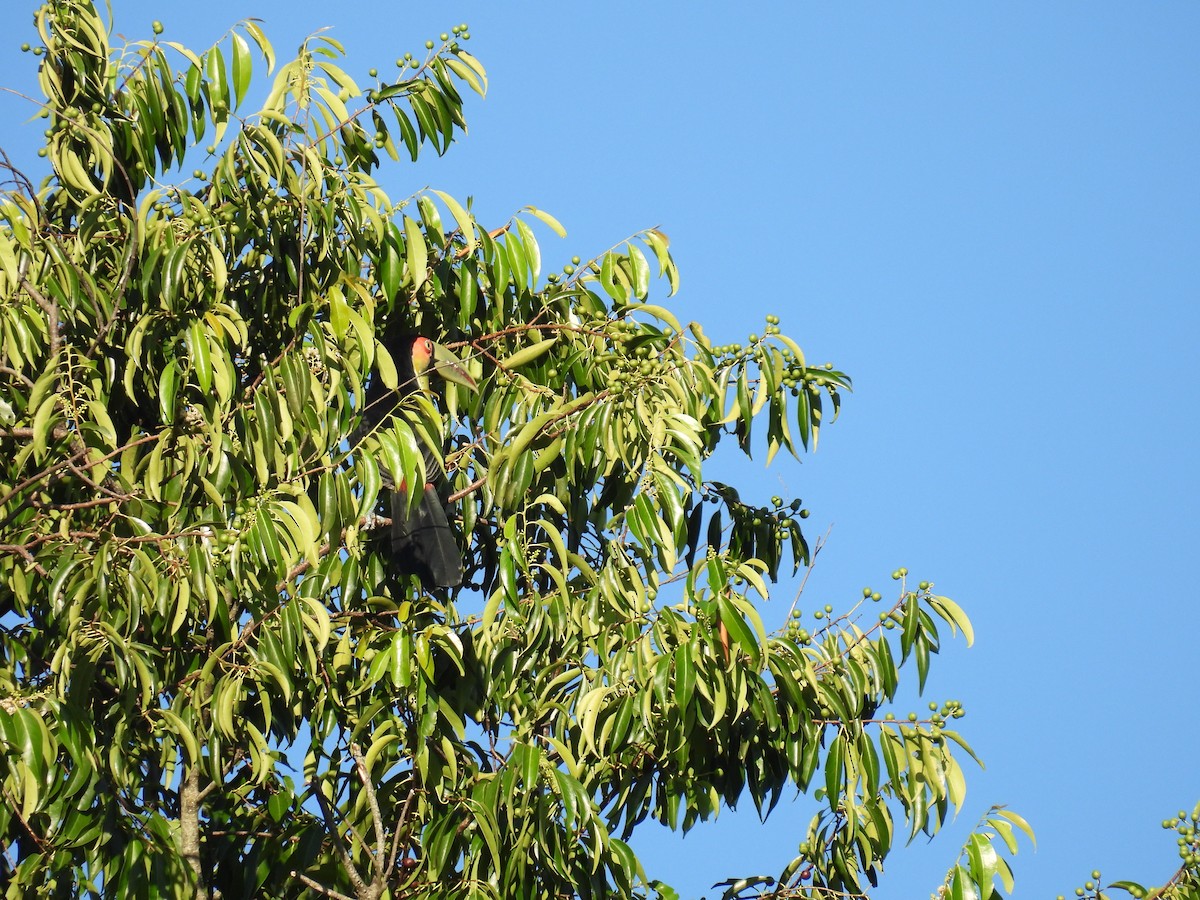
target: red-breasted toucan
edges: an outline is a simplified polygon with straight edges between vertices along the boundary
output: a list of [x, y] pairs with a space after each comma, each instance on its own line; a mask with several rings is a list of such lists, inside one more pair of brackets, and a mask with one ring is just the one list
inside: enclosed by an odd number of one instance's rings
[[[427, 481], [420, 504], [410, 513], [406, 483], [402, 481], [397, 485], [390, 472], [381, 467], [385, 487], [390, 489], [390, 511], [391, 515], [390, 546], [397, 569], [403, 574], [416, 574], [427, 588], [460, 586], [463, 579], [463, 552], [449, 523], [445, 506], [432, 479], [441, 467], [436, 460], [426, 459]], [[394, 391], [386, 388], [376, 377], [367, 388], [361, 433], [368, 433], [393, 414], [403, 396], [416, 390], [429, 390], [429, 377], [434, 374], [475, 391], [479, 387], [452, 351], [427, 337], [408, 334], [386, 344], [397, 366], [398, 386]]]

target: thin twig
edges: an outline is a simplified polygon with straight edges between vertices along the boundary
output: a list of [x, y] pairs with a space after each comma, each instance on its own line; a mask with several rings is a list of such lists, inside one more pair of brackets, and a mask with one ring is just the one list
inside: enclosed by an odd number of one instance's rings
[[[22, 481], [7, 492], [0, 500], [0, 507], [6, 505], [14, 496], [28, 487], [54, 475], [58, 471], [87, 455], [88, 447], [68, 458]], [[97, 459], [93, 464], [98, 464], [119, 456], [126, 450], [146, 443], [158, 440], [162, 433], [157, 434], [148, 434], [129, 442]], [[6, 524], [10, 519], [6, 519], [0, 526]]]
[[788, 619], [790, 619], [800, 600], [806, 584], [815, 567], [816, 560], [819, 553], [826, 543], [832, 530], [831, 524], [823, 536], [816, 541], [803, 577], [788, 614]]
[[398, 853], [401, 836], [405, 832], [408, 819], [411, 813], [411, 808], [417, 793], [416, 784], [411, 784], [407, 795], [399, 813], [394, 830], [392, 844], [387, 863], [387, 869], [390, 871], [394, 869]]
[[368, 887], [365, 881], [357, 869], [333, 818], [333, 812], [319, 785], [314, 785], [314, 794], [317, 800], [327, 831], [330, 835], [350, 881], [359, 897], [366, 895]]
[[357, 743], [351, 742], [349, 750], [355, 764], [359, 779], [366, 794], [376, 836], [376, 853], [373, 859], [375, 873], [372, 886], [381, 893], [388, 874], [386, 833], [377, 797], [361, 749]]
[[322, 895], [333, 898], [336, 900], [354, 900], [356, 899], [319, 883], [296, 870], [291, 870], [290, 875], [308, 887], [316, 891]]

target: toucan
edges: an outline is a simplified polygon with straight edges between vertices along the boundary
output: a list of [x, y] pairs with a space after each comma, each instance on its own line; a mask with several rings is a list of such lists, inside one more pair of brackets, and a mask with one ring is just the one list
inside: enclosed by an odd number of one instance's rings
[[[398, 482], [387, 469], [381, 466], [384, 486], [390, 490], [390, 550], [397, 570], [402, 574], [417, 575], [426, 588], [450, 588], [460, 586], [463, 580], [463, 554], [448, 520], [442, 501], [431, 479], [440, 466], [434, 461], [426, 459], [427, 480], [421, 501], [414, 511], [409, 510], [408, 487], [402, 479]], [[475, 391], [479, 388], [459, 359], [447, 348], [424, 336], [406, 334], [385, 343], [397, 366], [398, 385], [395, 391], [388, 389], [375, 377], [367, 387], [360, 434], [365, 435], [393, 415], [403, 396], [416, 390], [428, 390], [430, 375], [434, 374]]]

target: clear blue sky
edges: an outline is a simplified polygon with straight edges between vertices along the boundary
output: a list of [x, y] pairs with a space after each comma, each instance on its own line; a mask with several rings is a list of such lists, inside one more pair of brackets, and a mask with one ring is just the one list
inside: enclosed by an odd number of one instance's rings
[[[555, 213], [570, 231], [563, 243], [546, 234], [543, 256], [551, 262], [601, 250], [644, 226], [660, 225], [671, 235], [684, 280], [676, 312], [702, 321], [717, 341], [744, 340], [773, 311], [814, 360], [833, 360], [854, 377], [856, 391], [806, 463], [741, 469], [766, 498], [784, 487], [805, 497], [813, 536], [834, 525], [802, 606], [851, 601], [865, 584], [891, 589], [890, 572], [901, 564], [962, 603], [977, 625], [976, 647], [952, 643], [934, 665], [930, 698], [960, 698], [969, 714], [959, 723], [989, 768], [968, 774], [968, 805], [955, 827], [929, 845], [896, 851], [877, 898], [924, 898], [936, 887], [968, 828], [990, 803], [1008, 803], [1035, 826], [1040, 845], [1015, 859], [1019, 897], [1068, 895], [1097, 866], [1108, 876], [1162, 882], [1178, 861], [1160, 820], [1200, 799], [1196, 597], [1198, 409], [1194, 343], [1200, 328], [1200, 8], [1193, 2], [935, 2], [878, 4], [461, 2], [385, 4], [218, 0], [183, 4], [115, 0], [119, 31], [142, 38], [159, 17], [169, 39], [205, 46], [242, 16], [262, 16], [281, 56], [322, 25], [349, 46], [349, 71], [361, 76], [464, 20], [492, 81], [489, 99], [468, 104], [469, 138], [441, 161], [389, 171], [393, 197], [430, 185], [475, 199], [482, 220], [498, 223], [527, 202]], [[812, 808], [802, 800], [760, 828], [751, 810], [678, 838], [656, 833], [638, 842], [651, 872], [695, 897], [726, 874], [776, 870], [794, 851]], [[35, 3], [9, 0], [0, 9], [0, 85], [30, 85], [35, 58], [19, 53]], [[40, 133], [21, 104], [0, 96], [0, 145], [20, 160]], [[795, 588], [785, 584], [767, 615], [780, 622]]]

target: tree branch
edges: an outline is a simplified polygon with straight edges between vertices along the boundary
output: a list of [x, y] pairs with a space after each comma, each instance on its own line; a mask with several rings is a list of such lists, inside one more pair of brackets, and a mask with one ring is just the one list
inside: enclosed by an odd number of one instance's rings
[[290, 876], [298, 880], [305, 885], [323, 895], [338, 900], [354, 900], [356, 899], [333, 889], [324, 886], [300, 872], [296, 870], [290, 870]]
[[377, 891], [376, 896], [382, 893], [389, 871], [387, 864], [387, 847], [386, 832], [376, 794], [361, 749], [357, 743], [351, 742], [350, 753], [354, 760], [359, 778], [367, 797], [376, 837], [376, 851], [372, 862], [375, 872], [371, 887]]
[[333, 812], [319, 785], [313, 784], [314, 792], [326, 829], [333, 841], [338, 854], [359, 899], [369, 897], [370, 888], [365, 881], [355, 866], [352, 858], [334, 820]]
[[20, 285], [46, 314], [48, 321], [49, 351], [51, 356], [55, 356], [61, 348], [60, 320], [58, 306], [54, 301], [49, 300], [40, 293], [26, 277], [22, 276]]

